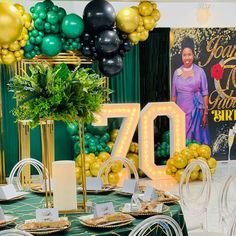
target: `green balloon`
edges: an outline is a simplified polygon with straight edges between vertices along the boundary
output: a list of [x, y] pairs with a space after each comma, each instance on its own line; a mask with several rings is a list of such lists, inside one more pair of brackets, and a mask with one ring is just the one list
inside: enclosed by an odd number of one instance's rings
[[53, 11], [49, 11], [47, 14], [47, 22], [51, 23], [49, 24], [54, 24], [58, 23], [59, 19], [57, 13]]
[[73, 135], [72, 137], [72, 141], [75, 142], [79, 141], [79, 136], [77, 135]]
[[80, 142], [76, 142], [74, 145], [74, 152], [77, 154], [81, 153], [80, 152]]
[[47, 7], [44, 3], [40, 2], [39, 2], [35, 4], [34, 8], [34, 12], [35, 12], [39, 13], [43, 11], [46, 12], [47, 11]]
[[78, 135], [78, 125], [75, 123], [71, 123], [67, 125], [67, 130], [70, 134], [70, 135], [74, 136], [72, 135]]
[[65, 9], [64, 9], [60, 7], [58, 10], [58, 17], [60, 22], [63, 20], [66, 15], [66, 13]]
[[75, 14], [72, 13], [64, 17], [63, 21], [62, 22], [62, 32], [69, 38], [76, 38], [80, 36], [83, 32], [84, 30], [84, 24], [83, 19], [79, 16]]
[[27, 43], [25, 47], [24, 48], [25, 53], [26, 52], [31, 52], [29, 51], [33, 50], [33, 46], [28, 40]]
[[59, 36], [55, 35], [48, 35], [44, 37], [41, 44], [41, 49], [43, 54], [50, 57], [54, 56], [61, 52], [62, 48], [62, 44], [60, 39]]
[[101, 137], [97, 135], [103, 135], [107, 132], [107, 128], [109, 127], [105, 126], [96, 126], [88, 125], [88, 127], [87, 127], [90, 132], [90, 133], [95, 134], [95, 137], [98, 136], [97, 138], [99, 138]]

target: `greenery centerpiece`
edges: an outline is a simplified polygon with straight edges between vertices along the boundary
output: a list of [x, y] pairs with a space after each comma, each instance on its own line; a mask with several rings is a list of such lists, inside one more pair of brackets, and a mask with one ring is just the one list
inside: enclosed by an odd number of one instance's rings
[[[43, 159], [43, 161], [48, 169], [48, 178], [50, 179], [50, 170], [49, 166], [50, 152], [47, 148], [50, 146], [49, 139], [49, 131], [42, 132], [42, 120], [46, 121], [51, 120], [59, 120], [67, 122], [78, 120], [80, 140], [80, 153], [82, 157], [82, 174], [83, 196], [82, 210], [86, 212], [86, 190], [85, 171], [84, 148], [84, 123], [86, 122], [90, 123], [94, 121], [94, 113], [99, 112], [101, 108], [101, 104], [105, 102], [110, 91], [105, 85], [105, 77], [101, 77], [89, 68], [80, 68], [78, 67], [71, 71], [66, 64], [61, 64], [54, 66], [46, 63], [29, 66], [29, 74], [25, 73], [24, 76], [17, 75], [9, 81], [9, 85], [10, 91], [14, 92], [14, 96], [17, 100], [17, 107], [13, 109], [13, 113], [17, 121], [24, 120], [31, 120], [31, 127], [36, 127], [40, 122], [42, 142], [42, 153], [47, 153]], [[50, 180], [49, 182], [49, 205], [47, 198], [47, 191], [46, 192], [46, 206], [50, 208], [52, 202], [51, 199], [51, 193]], [[46, 177], [44, 177], [45, 181], [45, 189], [47, 189]], [[46, 174], [46, 168], [44, 172]]]
[[29, 69], [30, 73], [23, 76], [17, 75], [9, 82], [10, 91], [14, 92], [14, 96], [17, 100], [18, 106], [12, 111], [17, 120], [32, 120], [31, 127], [36, 127], [39, 123], [40, 119], [50, 120], [60, 120], [70, 122], [74, 120], [78, 117], [85, 122], [90, 122], [94, 121], [93, 112], [99, 112], [101, 105], [106, 99], [110, 91], [109, 89], [104, 86], [105, 82], [105, 78], [101, 77], [89, 68], [77, 68], [71, 72], [66, 64], [60, 64], [54, 67], [48, 64], [38, 64], [34, 65], [30, 65]]

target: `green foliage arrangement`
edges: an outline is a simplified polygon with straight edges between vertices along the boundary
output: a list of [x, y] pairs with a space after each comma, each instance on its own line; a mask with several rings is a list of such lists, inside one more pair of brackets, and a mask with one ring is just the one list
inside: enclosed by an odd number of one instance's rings
[[74, 121], [78, 118], [83, 118], [83, 122], [90, 122], [94, 121], [93, 112], [99, 112], [102, 103], [104, 103], [108, 95], [111, 91], [105, 87], [104, 88], [105, 78], [101, 77], [89, 68], [76, 68], [72, 73], [66, 64], [60, 64], [54, 67], [48, 64], [37, 64], [29, 66], [30, 73], [23, 76], [17, 75], [9, 81], [9, 85], [10, 91], [14, 92], [14, 98], [17, 98], [18, 106], [12, 111], [17, 120], [32, 120], [31, 127], [36, 127], [39, 123], [40, 119], [57, 120], [68, 122]]

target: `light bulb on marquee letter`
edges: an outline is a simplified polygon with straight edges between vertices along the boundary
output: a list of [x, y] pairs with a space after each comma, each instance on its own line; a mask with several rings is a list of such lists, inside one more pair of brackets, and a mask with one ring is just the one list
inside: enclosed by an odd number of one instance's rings
[[114, 158], [119, 157], [126, 157], [127, 154], [136, 128], [138, 124], [140, 111], [140, 104], [138, 103], [118, 103], [114, 104], [103, 104], [102, 107], [101, 112], [96, 114], [95, 115], [96, 122], [92, 125], [98, 126], [102, 126], [107, 125], [108, 118], [124, 118], [121, 125], [119, 132], [112, 150], [111, 156]]
[[154, 127], [153, 123], [157, 116], [167, 116], [170, 121], [170, 153], [172, 156], [174, 151], [181, 151], [185, 146], [185, 113], [173, 102], [163, 102], [159, 103], [149, 103], [142, 109], [139, 124], [139, 167], [149, 178], [154, 179], [158, 179], [169, 178], [165, 172], [165, 166], [157, 166], [154, 162]]

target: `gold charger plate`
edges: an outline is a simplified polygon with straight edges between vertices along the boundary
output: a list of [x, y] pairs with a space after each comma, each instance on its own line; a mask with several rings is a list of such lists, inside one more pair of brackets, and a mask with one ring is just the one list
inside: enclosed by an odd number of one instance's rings
[[86, 223], [83, 219], [89, 219], [87, 218], [91, 219], [95, 217], [94, 216], [92, 213], [92, 215], [88, 215], [79, 217], [78, 219], [79, 219], [81, 224], [88, 227], [95, 228], [106, 228], [104, 229], [109, 228], [107, 229], [111, 228], [115, 228], [125, 226], [131, 224], [135, 219], [136, 218], [129, 219], [131, 220], [123, 221], [118, 221], [115, 223], [114, 224], [111, 222], [104, 224], [99, 225], [98, 223], [98, 225], [94, 225]]
[[171, 194], [169, 198], [158, 199], [157, 201], [161, 203], [166, 203], [164, 204], [173, 203], [177, 203], [180, 199], [181, 198], [177, 195], [173, 194]]
[[[106, 185], [100, 190], [86, 190], [87, 193], [96, 194], [102, 194], [109, 193], [114, 191], [115, 186], [111, 185]], [[82, 188], [80, 185], [77, 189], [78, 192], [82, 192]]]
[[[31, 187], [31, 192], [39, 194], [45, 194], [45, 192], [42, 188], [41, 186], [33, 186], [35, 187]], [[52, 193], [53, 195], [53, 192]]]
[[163, 207], [162, 212], [138, 212], [140, 211], [134, 212], [126, 212], [122, 210], [124, 209], [121, 209], [121, 212], [127, 214], [129, 214], [135, 217], [142, 216], [151, 216], [165, 213], [169, 211], [170, 209], [170, 207], [165, 205], [163, 205]]
[[16, 227], [16, 229], [22, 230], [30, 233], [34, 235], [45, 235], [52, 234], [58, 232], [64, 231], [71, 227], [71, 223], [72, 222], [68, 221], [68, 226], [66, 226], [59, 228], [43, 228], [37, 229], [33, 230], [35, 229], [30, 230], [22, 229], [22, 226], [26, 223], [18, 224]]
[[17, 218], [11, 215], [4, 215], [5, 217], [5, 221], [0, 221], [0, 228], [2, 228], [10, 224], [14, 223]]

